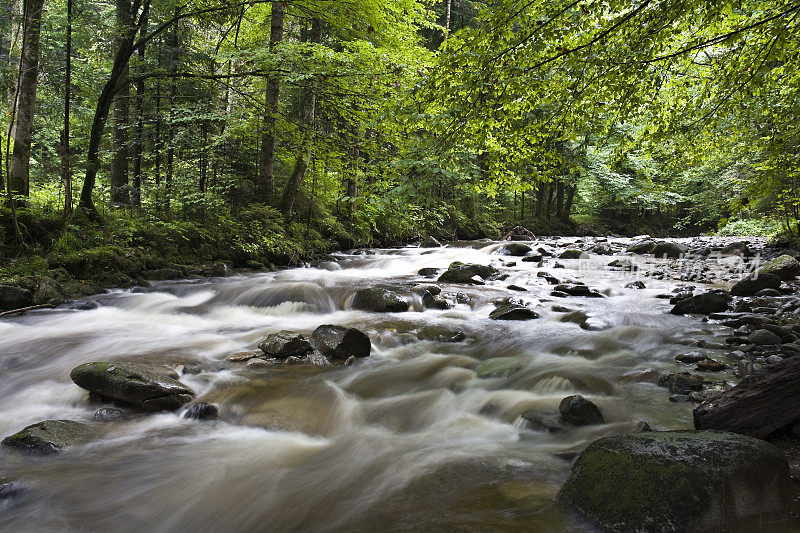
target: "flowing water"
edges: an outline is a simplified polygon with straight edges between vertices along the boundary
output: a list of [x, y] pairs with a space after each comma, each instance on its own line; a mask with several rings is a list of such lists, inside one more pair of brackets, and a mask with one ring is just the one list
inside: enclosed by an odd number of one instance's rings
[[[670, 316], [668, 301], [654, 297], [674, 290], [676, 282], [648, 280], [646, 290], [624, 288], [631, 275], [606, 269], [579, 272], [576, 260], [560, 260], [566, 269], [521, 262], [502, 268], [512, 258], [498, 256], [496, 243], [467, 243], [431, 250], [412, 248], [370, 251], [370, 255], [346, 255], [305, 268], [200, 281], [160, 282], [145, 290], [118, 290], [90, 299], [99, 305], [91, 310], [58, 309], [0, 321], [0, 437], [44, 419], [69, 419], [97, 425], [101, 436], [92, 443], [41, 459], [0, 450], [0, 473], [26, 481], [27, 492], [0, 508], [0, 531], [485, 531], [585, 531], [593, 528], [554, 502], [576, 453], [596, 437], [630, 431], [640, 419], [657, 428], [691, 428], [691, 404], [668, 403], [666, 390], [655, 385], [658, 376], [677, 368], [673, 357], [700, 339], [712, 342], [721, 332], [697, 318]], [[131, 360], [175, 366], [201, 399], [220, 406], [220, 420], [211, 422], [183, 419], [181, 413], [135, 414], [126, 421], [95, 423], [92, 415], [105, 404], [94, 403], [69, 378], [70, 370], [84, 361]], [[353, 325], [369, 334], [373, 342], [372, 356], [351, 366], [280, 365], [257, 367], [227, 362], [228, 354], [253, 349], [269, 333], [287, 330], [308, 334], [321, 324]], [[434, 281], [416, 274], [423, 267], [445, 268], [453, 261], [494, 264], [510, 276], [479, 287], [442, 284], [444, 296], [464, 292], [469, 299], [449, 310], [424, 310], [410, 287]], [[562, 397], [579, 393], [596, 402], [608, 423], [554, 434], [532, 428], [518, 415], [530, 409], [555, 414]], [[349, 300], [355, 289], [379, 285], [407, 290], [413, 309], [405, 313], [379, 314], [350, 310]], [[525, 323], [489, 320], [495, 299], [514, 296], [530, 304], [542, 317]], [[564, 280], [581, 280], [607, 295], [602, 299], [550, 297], [551, 286], [536, 273], [543, 270]], [[519, 357], [521, 369], [508, 377], [478, 378], [473, 368], [483, 359], [502, 356]], [[590, 317], [588, 330], [559, 320], [564, 313], [551, 310], [555, 304], [585, 311]], [[427, 341], [446, 331], [464, 332], [466, 340], [454, 342]], [[511, 292], [509, 284], [525, 286], [529, 292]]]

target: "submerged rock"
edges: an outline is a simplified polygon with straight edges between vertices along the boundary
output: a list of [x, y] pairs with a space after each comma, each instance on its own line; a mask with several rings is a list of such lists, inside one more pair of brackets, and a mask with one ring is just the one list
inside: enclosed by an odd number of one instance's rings
[[94, 362], [81, 365], [72, 370], [70, 377], [77, 385], [104, 398], [130, 404], [149, 411], [173, 410], [192, 400], [195, 394], [190, 388], [173, 378], [137, 365], [126, 363]]
[[321, 354], [330, 359], [338, 359], [347, 360], [350, 356], [361, 357], [366, 357], [370, 355], [371, 349], [371, 343], [369, 337], [365, 334], [357, 329], [334, 325], [321, 325], [313, 331], [311, 338], [311, 343]]
[[92, 432], [88, 425], [68, 420], [46, 420], [27, 427], [15, 434], [3, 439], [2, 444], [16, 449], [24, 453], [38, 455], [50, 455], [58, 453], [65, 447], [83, 444], [91, 440]]
[[301, 334], [285, 331], [271, 334], [265, 339], [258, 346], [267, 357], [284, 358], [294, 356], [302, 356], [313, 350], [312, 346], [306, 338]]
[[560, 402], [559, 411], [562, 421], [570, 424], [579, 426], [601, 424], [605, 422], [604, 418], [598, 407], [594, 403], [580, 395], [567, 396]]
[[532, 358], [529, 356], [514, 356], [510, 357], [499, 357], [487, 359], [481, 362], [475, 369], [477, 377], [484, 378], [507, 377], [515, 373], [529, 364]]
[[203, 420], [216, 420], [219, 416], [219, 408], [214, 404], [206, 402], [200, 402], [192, 406], [183, 414], [184, 418]]
[[770, 522], [790, 518], [792, 511], [792, 486], [787, 459], [780, 450], [763, 441], [730, 433], [701, 431], [672, 431], [668, 432], [649, 432], [608, 437], [595, 441], [580, 454], [558, 496], [559, 500], [574, 507], [600, 525], [613, 531], [645, 531], [686, 532], [720, 530], [747, 525], [756, 527]]
[[670, 374], [659, 379], [658, 386], [667, 387], [669, 391], [675, 394], [688, 394], [689, 392], [702, 390], [702, 388], [704, 381], [701, 376], [691, 374], [688, 372], [682, 372], [678, 373]]
[[538, 314], [532, 310], [524, 306], [512, 304], [506, 304], [499, 307], [490, 313], [489, 318], [496, 320], [530, 320], [539, 318]]
[[357, 291], [353, 299], [352, 305], [354, 309], [362, 310], [372, 312], [403, 312], [408, 310], [408, 302], [397, 294], [388, 290], [381, 288], [370, 288]]

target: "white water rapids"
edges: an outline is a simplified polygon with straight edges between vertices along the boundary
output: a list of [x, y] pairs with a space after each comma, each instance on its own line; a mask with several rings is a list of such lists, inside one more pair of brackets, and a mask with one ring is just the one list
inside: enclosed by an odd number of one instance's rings
[[[698, 339], [713, 341], [721, 329], [690, 316], [671, 316], [669, 301], [654, 296], [671, 292], [678, 283], [645, 279], [646, 289], [625, 288], [631, 274], [607, 270], [577, 271], [577, 260], [559, 260], [566, 268], [541, 267], [496, 254], [497, 243], [466, 243], [438, 249], [375, 250], [374, 255], [345, 255], [312, 267], [218, 279], [155, 283], [146, 290], [116, 290], [90, 299], [99, 305], [92, 310], [56, 309], [0, 321], [0, 438], [45, 419], [69, 419], [98, 426], [101, 437], [85, 446], [66, 449], [57, 456], [31, 457], [0, 449], [0, 474], [25, 481], [26, 491], [18, 500], [0, 506], [0, 530], [5, 531], [466, 531], [585, 531], [593, 527], [560, 508], [554, 499], [577, 451], [600, 436], [630, 431], [641, 420], [662, 429], [691, 427], [691, 404], [668, 403], [666, 390], [655, 386], [658, 376], [677, 370], [676, 353], [702, 350], [719, 358], [720, 352], [691, 346]], [[128, 420], [102, 423], [92, 420], [100, 405], [69, 380], [70, 369], [88, 361], [142, 361], [184, 368], [180, 379], [196, 391], [198, 400], [213, 402], [220, 407], [220, 421], [187, 420], [178, 413], [135, 414]], [[314, 367], [303, 365], [250, 366], [227, 362], [229, 354], [253, 350], [267, 334], [290, 329], [307, 335], [320, 324], [353, 325], [370, 335], [373, 355], [352, 366]], [[509, 274], [508, 279], [471, 287], [441, 284], [445, 297], [463, 291], [471, 301], [448, 310], [424, 310], [409, 288], [433, 280], [416, 274], [422, 267], [446, 268], [452, 261], [491, 264]], [[555, 414], [561, 398], [580, 393], [598, 404], [608, 423], [553, 434], [530, 428], [518, 415], [532, 409]], [[357, 288], [385, 286], [408, 291], [413, 310], [404, 313], [380, 314], [349, 310], [349, 298]], [[523, 322], [489, 320], [494, 299], [511, 296], [527, 302], [542, 318]], [[474, 368], [483, 359], [502, 356], [529, 356], [523, 369], [506, 378], [477, 378]], [[606, 294], [605, 298], [555, 298], [539, 271], [546, 271], [563, 281], [578, 280]], [[593, 331], [562, 321], [553, 304], [587, 312]], [[463, 343], [416, 340], [424, 332], [457, 331], [467, 335]], [[509, 291], [508, 284], [525, 286], [529, 292]], [[553, 248], [557, 241], [535, 243]]]

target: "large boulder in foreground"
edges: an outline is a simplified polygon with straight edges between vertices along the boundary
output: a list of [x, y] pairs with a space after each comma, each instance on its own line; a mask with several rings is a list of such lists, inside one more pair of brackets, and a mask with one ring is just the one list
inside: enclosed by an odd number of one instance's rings
[[360, 358], [369, 356], [371, 351], [371, 343], [369, 337], [365, 334], [357, 329], [334, 325], [321, 325], [313, 331], [311, 338], [311, 342], [315, 349], [329, 359], [340, 359], [345, 360], [352, 356]]
[[800, 419], [800, 357], [791, 357], [771, 366], [767, 369], [748, 376], [733, 388], [705, 401], [694, 409], [694, 424], [697, 429], [718, 429], [763, 438], [778, 430]]
[[372, 312], [403, 312], [408, 310], [409, 306], [407, 301], [395, 293], [382, 288], [368, 288], [357, 291], [354, 296], [351, 306], [355, 309]]
[[83, 444], [92, 439], [92, 432], [88, 425], [77, 422], [66, 420], [46, 420], [27, 427], [15, 434], [3, 439], [2, 444], [16, 449], [24, 453], [35, 455], [50, 455], [58, 453], [65, 447]]
[[559, 495], [561, 501], [573, 506], [595, 522], [613, 531], [699, 532], [748, 525], [752, 527], [789, 518], [792, 514], [792, 486], [787, 459], [781, 451], [766, 442], [749, 437], [722, 432], [694, 431], [644, 432], [643, 433], [606, 437], [591, 443], [579, 456]]
[[448, 283], [458, 283], [469, 284], [474, 283], [473, 278], [476, 276], [485, 279], [498, 271], [493, 266], [473, 264], [465, 264], [458, 262], [453, 262], [449, 267], [438, 279], [439, 282]]
[[128, 363], [93, 362], [81, 365], [72, 370], [70, 377], [77, 385], [102, 397], [128, 404], [150, 411], [173, 410], [192, 400], [196, 393], [182, 383], [163, 374]]
[[789, 280], [793, 279], [800, 274], [800, 262], [791, 256], [787, 255], [781, 255], [781, 256], [771, 259], [759, 269], [759, 274], [773, 274], [783, 280]]

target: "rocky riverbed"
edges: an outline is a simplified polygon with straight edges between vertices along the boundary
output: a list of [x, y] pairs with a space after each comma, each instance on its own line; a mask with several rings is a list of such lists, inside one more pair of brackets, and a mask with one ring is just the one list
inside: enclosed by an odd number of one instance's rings
[[[504, 242], [464, 242], [386, 250], [359, 250], [323, 257], [304, 268], [207, 280], [162, 281], [127, 290], [115, 290], [69, 305], [0, 319], [0, 437], [0, 528], [24, 530], [326, 530], [337, 531], [459, 529], [593, 531], [599, 526], [619, 527], [587, 509], [570, 476], [577, 456], [593, 442], [612, 435], [647, 435], [649, 430], [692, 430], [696, 414], [744, 378], [759, 383], [800, 353], [800, 317], [795, 252], [770, 247], [761, 239], [538, 238], [521, 235]], [[781, 476], [781, 453], [730, 438], [725, 448], [768, 463], [770, 476]], [[787, 415], [767, 436], [792, 453], [798, 418]], [[788, 482], [780, 482], [769, 515], [782, 519], [793, 517]], [[711, 503], [701, 512], [718, 520], [771, 517]], [[720, 484], [748, 476], [738, 471], [725, 471]], [[572, 497], [556, 497], [569, 477]]]

